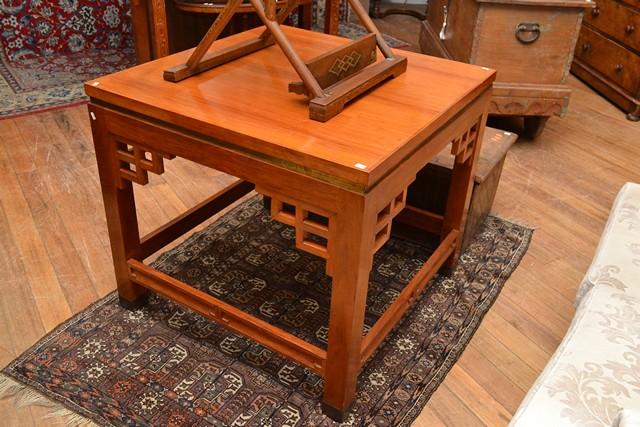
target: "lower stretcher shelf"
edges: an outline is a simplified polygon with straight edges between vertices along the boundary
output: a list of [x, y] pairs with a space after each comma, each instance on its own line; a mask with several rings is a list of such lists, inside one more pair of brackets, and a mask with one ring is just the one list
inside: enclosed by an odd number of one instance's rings
[[[219, 238], [213, 241], [202, 241], [202, 252], [188, 261], [186, 270], [171, 272], [161, 272], [134, 259], [128, 259], [131, 280], [186, 307], [303, 365], [321, 375], [325, 372], [326, 342], [332, 279], [325, 274], [324, 260], [295, 248], [295, 234], [291, 227], [269, 219], [269, 213], [262, 208], [262, 202], [258, 196], [248, 203], [250, 207], [243, 212], [244, 205], [234, 209], [229, 215], [240, 219], [210, 225], [219, 229]], [[435, 249], [392, 238], [376, 253], [370, 279], [363, 342], [361, 348], [361, 365], [365, 363], [406, 311], [415, 302], [430, 280], [455, 249], [458, 232], [454, 230], [447, 235]], [[192, 270], [206, 271], [205, 281], [188, 284], [193, 278]]]

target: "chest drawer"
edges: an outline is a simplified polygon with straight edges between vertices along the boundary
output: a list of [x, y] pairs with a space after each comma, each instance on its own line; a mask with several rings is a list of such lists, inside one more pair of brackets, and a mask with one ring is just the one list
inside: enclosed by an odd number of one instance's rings
[[593, 68], [606, 76], [610, 80], [626, 90], [634, 94], [640, 90], [640, 57], [613, 41], [596, 32], [587, 26], [582, 27], [576, 49], [576, 57]]
[[640, 50], [640, 12], [615, 0], [597, 0], [597, 6], [589, 11], [585, 13], [584, 21], [624, 44], [637, 50]]

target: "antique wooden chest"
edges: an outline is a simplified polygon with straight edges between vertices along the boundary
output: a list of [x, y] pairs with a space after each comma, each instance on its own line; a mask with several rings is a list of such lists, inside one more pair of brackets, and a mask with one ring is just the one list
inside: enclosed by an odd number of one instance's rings
[[563, 116], [568, 106], [570, 90], [566, 83], [585, 7], [593, 6], [592, 0], [430, 0], [427, 12], [427, 19], [421, 24], [420, 45], [423, 53], [494, 68], [498, 71], [489, 113], [496, 115], [525, 116], [525, 133], [534, 138], [543, 128], [547, 118], [553, 115]]
[[597, 6], [585, 15], [585, 19], [576, 48], [572, 71], [579, 77], [592, 86], [607, 98], [627, 112], [627, 118], [634, 121], [640, 120], [640, 0], [597, 0]]

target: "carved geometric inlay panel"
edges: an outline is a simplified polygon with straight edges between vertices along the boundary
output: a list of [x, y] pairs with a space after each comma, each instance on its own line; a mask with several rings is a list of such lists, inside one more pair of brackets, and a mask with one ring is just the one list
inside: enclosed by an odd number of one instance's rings
[[329, 73], [333, 74], [337, 77], [340, 78], [342, 74], [346, 73], [353, 69], [357, 66], [360, 61], [362, 57], [361, 53], [355, 50], [350, 53], [346, 55], [341, 58], [336, 58], [336, 59], [329, 70]]
[[481, 117], [475, 124], [461, 135], [453, 140], [451, 152], [455, 157], [456, 163], [465, 163], [470, 159], [478, 139], [478, 133], [480, 126]]
[[118, 160], [118, 171], [120, 176], [119, 187], [122, 187], [124, 179], [142, 185], [148, 184], [148, 172], [152, 172], [159, 175], [164, 172], [163, 158], [174, 159], [175, 155], [163, 154], [150, 151], [130, 143], [117, 142], [116, 151], [116, 157]]

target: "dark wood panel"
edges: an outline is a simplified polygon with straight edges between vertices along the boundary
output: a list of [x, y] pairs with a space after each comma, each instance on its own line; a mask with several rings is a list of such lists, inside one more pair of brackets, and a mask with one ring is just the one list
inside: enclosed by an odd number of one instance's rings
[[629, 7], [615, 0], [597, 0], [597, 6], [587, 13], [585, 15], [584, 21], [593, 27], [606, 34], [620, 43], [635, 50], [640, 51], [640, 10]]
[[630, 94], [634, 94], [640, 90], [640, 56], [627, 49], [623, 46], [617, 43], [590, 27], [586, 25], [582, 28], [576, 51], [576, 58], [598, 71], [610, 80], [618, 85]]
[[623, 89], [599, 72], [577, 58], [573, 60], [572, 69], [572, 73], [577, 76], [611, 102], [616, 105], [627, 113], [627, 118], [633, 121], [640, 121], [640, 99], [633, 97]]

